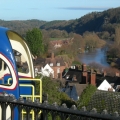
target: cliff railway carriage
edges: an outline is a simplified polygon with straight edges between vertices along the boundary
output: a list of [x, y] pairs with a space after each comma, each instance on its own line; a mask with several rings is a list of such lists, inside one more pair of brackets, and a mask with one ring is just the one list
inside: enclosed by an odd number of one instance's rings
[[[42, 83], [40, 79], [35, 79], [34, 76], [34, 69], [33, 65], [32, 56], [29, 49], [27, 45], [21, 36], [15, 32], [3, 27], [0, 27], [0, 93], [4, 91], [8, 93], [8, 94], [12, 94], [18, 99], [19, 97], [23, 97], [25, 99], [31, 98], [34, 103], [35, 99], [39, 99], [40, 102], [42, 102]], [[7, 113], [6, 120], [8, 120], [14, 117], [14, 120], [15, 120], [19, 119], [17, 118], [19, 113], [17, 108], [15, 108], [14, 113], [11, 113], [10, 107], [8, 105], [6, 111]], [[40, 85], [40, 93], [36, 95], [35, 92], [35, 83], [37, 80]], [[22, 117], [24, 120], [24, 116], [26, 113], [23, 109], [22, 111]], [[34, 120], [34, 112], [31, 112], [32, 120]], [[0, 114], [2, 114], [2, 110], [0, 106]], [[2, 120], [1, 118], [0, 116], [0, 120]]]

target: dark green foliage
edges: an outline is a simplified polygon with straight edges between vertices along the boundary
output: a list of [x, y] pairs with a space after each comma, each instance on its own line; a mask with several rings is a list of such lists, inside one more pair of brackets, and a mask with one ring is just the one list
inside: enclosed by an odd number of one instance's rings
[[[55, 29], [64, 30], [68, 32], [71, 32], [72, 30], [71, 29], [69, 30], [68, 26], [72, 24], [74, 21], [75, 20], [68, 20], [70, 21], [66, 20], [68, 21], [64, 20], [60, 21], [59, 20], [57, 21], [52, 21], [48, 22], [45, 24], [41, 26], [40, 25], [40, 29], [44, 29], [48, 30]], [[73, 32], [74, 32], [75, 31], [73, 31]]]
[[44, 47], [42, 39], [42, 35], [41, 31], [37, 28], [33, 28], [32, 30], [28, 30], [26, 34], [26, 41], [33, 55], [37, 55], [37, 56], [41, 55], [44, 51]]
[[48, 22], [47, 23], [39, 27], [42, 29], [46, 29], [54, 26], [58, 26], [62, 24], [61, 23], [63, 24], [67, 21], [63, 20], [56, 20]]
[[116, 110], [120, 115], [120, 108], [119, 110], [120, 106], [120, 96], [119, 98], [120, 94], [119, 92], [102, 91], [97, 90], [93, 96], [92, 97], [87, 107], [87, 110], [92, 110], [90, 109], [96, 108], [99, 113], [101, 113], [105, 108], [108, 112], [109, 113], [114, 113]]
[[[46, 120], [52, 120], [52, 116], [51, 113], [48, 113], [48, 119]], [[61, 120], [60, 116], [59, 115], [55, 117], [55, 120]]]
[[68, 33], [64, 30], [60, 31], [62, 30], [51, 29], [53, 30], [48, 30], [49, 38], [50, 36], [51, 40], [63, 40], [68, 37]]
[[78, 61], [73, 61], [72, 64], [75, 65], [83, 65]]
[[52, 24], [49, 26], [47, 25], [51, 23], [52, 22], [47, 23], [40, 27], [40, 28], [45, 29], [53, 29], [66, 30], [67, 32], [71, 32], [71, 31], [75, 33], [83, 34], [86, 31], [92, 31], [90, 32], [95, 31], [97, 32], [102, 31], [108, 31], [110, 33], [114, 33], [115, 29], [115, 26], [119, 24], [120, 24], [120, 7], [117, 8], [112, 9], [108, 9], [108, 10], [101, 12], [94, 12], [87, 14], [80, 18], [75, 20], [65, 22], [65, 21], [58, 22], [58, 24], [56, 23], [57, 24]]
[[38, 28], [42, 25], [46, 23], [46, 21], [31, 19], [33, 20], [20, 20], [8, 21], [0, 20], [0, 26], [6, 27], [17, 32], [22, 36], [25, 37], [26, 30], [27, 32], [29, 28], [29, 30], [30, 30], [34, 28]]
[[80, 107], [87, 106], [88, 105], [90, 101], [92, 96], [95, 92], [96, 91], [96, 87], [92, 85], [88, 85], [86, 89], [85, 89], [80, 97], [80, 98], [77, 103], [77, 108], [80, 109], [82, 108]]
[[[70, 107], [74, 104], [76, 103], [74, 102], [70, 99], [68, 95], [63, 92], [60, 91], [61, 85], [61, 83], [60, 82], [56, 80], [52, 80], [48, 77], [43, 77], [42, 82], [42, 90], [43, 94], [47, 94], [48, 96], [48, 100], [49, 104], [54, 104], [52, 103], [57, 102], [58, 105], [61, 105], [62, 103], [66, 103], [67, 106]], [[39, 93], [39, 85], [36, 81], [36, 93]]]

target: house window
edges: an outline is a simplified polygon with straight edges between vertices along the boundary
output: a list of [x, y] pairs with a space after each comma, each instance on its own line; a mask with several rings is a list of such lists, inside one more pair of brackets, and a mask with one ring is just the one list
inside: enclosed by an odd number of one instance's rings
[[57, 66], [60, 66], [60, 63], [57, 63]]
[[72, 81], [77, 81], [76, 75], [73, 75]]
[[53, 63], [50, 63], [50, 66], [53, 66]]
[[38, 72], [38, 68], [36, 66], [35, 71], [36, 74]]
[[57, 68], [57, 73], [60, 73], [60, 68]]
[[69, 79], [70, 75], [68, 75], [67, 74], [66, 79]]

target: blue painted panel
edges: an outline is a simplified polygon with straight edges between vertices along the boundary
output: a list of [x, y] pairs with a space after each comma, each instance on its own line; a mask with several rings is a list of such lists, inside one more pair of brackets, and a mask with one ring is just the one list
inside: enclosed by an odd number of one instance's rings
[[[16, 77], [15, 81], [17, 82], [17, 83], [14, 88], [10, 89], [9, 89], [8, 85], [3, 88], [1, 84], [0, 91], [1, 92], [5, 91], [9, 94], [11, 94], [11, 93], [15, 95], [16, 98], [18, 99], [20, 95], [19, 94], [19, 87], [18, 83], [19, 85], [18, 80], [18, 74], [16, 66], [16, 63], [13, 52], [12, 47], [8, 38], [7, 33], [8, 29], [6, 28], [0, 27], [0, 54], [5, 57], [6, 60], [9, 61], [9, 62], [13, 69], [14, 73], [14, 74]], [[14, 112], [14, 119], [17, 120], [18, 116], [18, 112], [16, 109]]]
[[32, 95], [32, 88], [30, 87], [26, 87], [20, 86], [20, 95]]
[[[16, 76], [16, 80], [17, 82], [18, 83], [18, 76], [16, 65], [16, 63], [13, 52], [12, 47], [8, 38], [7, 33], [8, 29], [6, 28], [0, 27], [0, 45], [1, 43], [0, 48], [0, 52], [9, 62], [13, 68], [14, 72], [14, 73]], [[11, 90], [8, 88], [0, 88], [0, 92], [6, 91], [7, 93], [11, 93], [15, 95], [16, 98], [19, 98], [19, 87], [17, 83], [16, 88], [15, 86], [15, 88]]]

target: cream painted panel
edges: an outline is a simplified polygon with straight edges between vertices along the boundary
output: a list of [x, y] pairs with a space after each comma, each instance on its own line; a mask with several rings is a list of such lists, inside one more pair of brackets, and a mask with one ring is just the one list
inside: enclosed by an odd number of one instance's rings
[[[32, 58], [31, 56], [29, 60], [28, 57], [28, 55], [25, 50], [25, 49], [22, 44], [18, 41], [10, 39], [11, 44], [13, 49], [17, 51], [22, 54], [22, 58], [23, 56], [25, 60], [23, 62], [26, 60], [27, 63], [29, 68], [29, 72], [25, 74], [24, 73], [20, 73], [20, 71], [18, 74], [23, 76], [30, 77], [34, 77], [33, 72], [34, 74], [34, 68], [30, 65], [34, 63], [32, 63]], [[25, 42], [24, 43], [24, 44], [26, 47], [28, 51], [28, 48]], [[30, 53], [29, 51], [29, 55], [32, 55]], [[31, 67], [32, 67], [32, 68], [31, 69]]]

